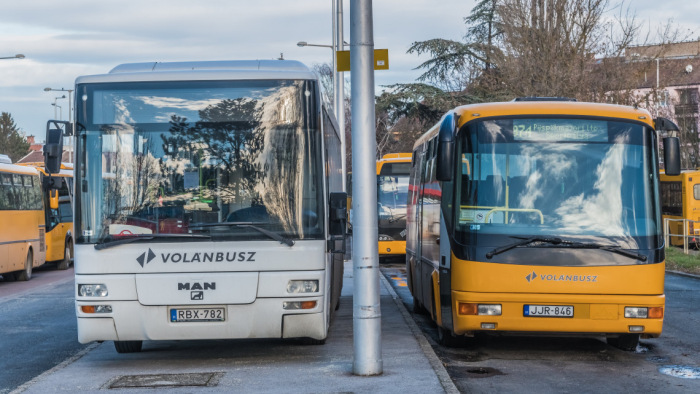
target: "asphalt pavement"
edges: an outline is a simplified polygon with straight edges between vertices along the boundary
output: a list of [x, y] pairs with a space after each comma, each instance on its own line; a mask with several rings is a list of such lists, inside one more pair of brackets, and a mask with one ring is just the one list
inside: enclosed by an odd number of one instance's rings
[[352, 262], [347, 261], [345, 269], [341, 305], [331, 324], [329, 336], [325, 345], [307, 345], [298, 341], [277, 339], [177, 341], [145, 342], [142, 353], [117, 354], [111, 342], [90, 345], [79, 353], [17, 388], [11, 393], [97, 392], [116, 388], [121, 392], [153, 392], [153, 388], [173, 392], [317, 393], [329, 392], [436, 393], [459, 393], [431, 347], [386, 279], [380, 274], [381, 287], [380, 302], [382, 321], [382, 351], [383, 373], [378, 376], [365, 377], [353, 375], [353, 320], [352, 311], [353, 273]]

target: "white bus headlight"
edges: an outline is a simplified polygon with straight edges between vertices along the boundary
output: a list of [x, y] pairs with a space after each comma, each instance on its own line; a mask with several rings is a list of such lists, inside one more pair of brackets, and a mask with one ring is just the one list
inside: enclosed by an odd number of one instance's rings
[[107, 286], [104, 284], [78, 284], [78, 295], [82, 297], [106, 297], [108, 294]]
[[287, 287], [287, 293], [293, 294], [300, 293], [314, 293], [318, 292], [319, 286], [319, 280], [289, 280]]

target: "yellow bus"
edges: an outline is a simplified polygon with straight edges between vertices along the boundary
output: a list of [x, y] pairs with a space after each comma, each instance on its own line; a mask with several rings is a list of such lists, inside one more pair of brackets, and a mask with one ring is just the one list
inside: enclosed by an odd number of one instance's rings
[[[72, 207], [73, 187], [73, 166], [69, 163], [62, 163], [58, 174], [51, 174], [56, 181], [53, 189], [42, 188], [43, 194], [46, 229], [46, 262], [56, 262], [56, 267], [60, 270], [68, 269], [72, 262], [73, 250], [73, 211]], [[35, 167], [40, 173], [42, 181], [49, 176], [43, 163], [23, 163], [22, 165]]]
[[[700, 243], [700, 226], [695, 226], [693, 222], [700, 221], [700, 170], [684, 170], [681, 174], [673, 176], [667, 175], [662, 170], [660, 176], [661, 206], [663, 219], [685, 219], [690, 220], [688, 227], [689, 243], [697, 245]], [[673, 221], [669, 223], [669, 234], [684, 234], [683, 222], [679, 221]], [[683, 237], [670, 237], [670, 244], [679, 246], [683, 246]]]
[[378, 253], [380, 258], [394, 256], [404, 256], [406, 241], [406, 210], [408, 187], [408, 182], [411, 160], [411, 153], [392, 153], [385, 155], [376, 162], [378, 215]]
[[[439, 342], [449, 347], [462, 336], [473, 336], [476, 332], [569, 333], [605, 336], [610, 344], [628, 350], [636, 348], [640, 338], [658, 337], [662, 331], [665, 301], [664, 290], [665, 259], [659, 198], [657, 131], [678, 130], [672, 122], [662, 118], [653, 119], [647, 110], [613, 105], [573, 102], [569, 100], [528, 98], [505, 103], [491, 103], [461, 106], [448, 113], [414, 144], [407, 225], [407, 281], [414, 299], [414, 310], [429, 313], [437, 324]], [[680, 168], [678, 138], [664, 138], [667, 171], [672, 174]]]
[[5, 280], [15, 280], [25, 281], [31, 279], [33, 268], [44, 264], [46, 255], [45, 230], [45, 222], [41, 183], [39, 172], [33, 168], [11, 164], [0, 163], [0, 272]]

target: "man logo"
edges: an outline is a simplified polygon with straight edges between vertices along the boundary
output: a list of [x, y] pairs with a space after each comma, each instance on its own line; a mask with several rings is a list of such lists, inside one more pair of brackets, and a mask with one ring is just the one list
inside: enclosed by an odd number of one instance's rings
[[191, 294], [191, 300], [203, 300], [204, 291], [192, 291]]
[[143, 268], [145, 264], [146, 264], [153, 260], [156, 256], [154, 252], [153, 252], [149, 247], [148, 252], [145, 252], [138, 257], [137, 256], [137, 261]]
[[535, 272], [533, 271], [532, 273], [527, 275], [526, 278], [527, 281], [530, 282], [536, 278], [537, 276]]

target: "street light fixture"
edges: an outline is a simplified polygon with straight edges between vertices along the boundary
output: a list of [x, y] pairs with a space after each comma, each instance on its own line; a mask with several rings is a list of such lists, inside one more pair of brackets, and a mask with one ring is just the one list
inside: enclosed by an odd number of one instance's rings
[[15, 56], [7, 57], [0, 57], [0, 59], [21, 59], [25, 58], [25, 55], [21, 54], [16, 54]]
[[324, 47], [328, 48], [333, 49], [333, 46], [331, 45], [313, 44], [308, 43], [305, 41], [301, 41], [297, 43], [297, 46], [302, 47], [309, 46], [320, 47]]

